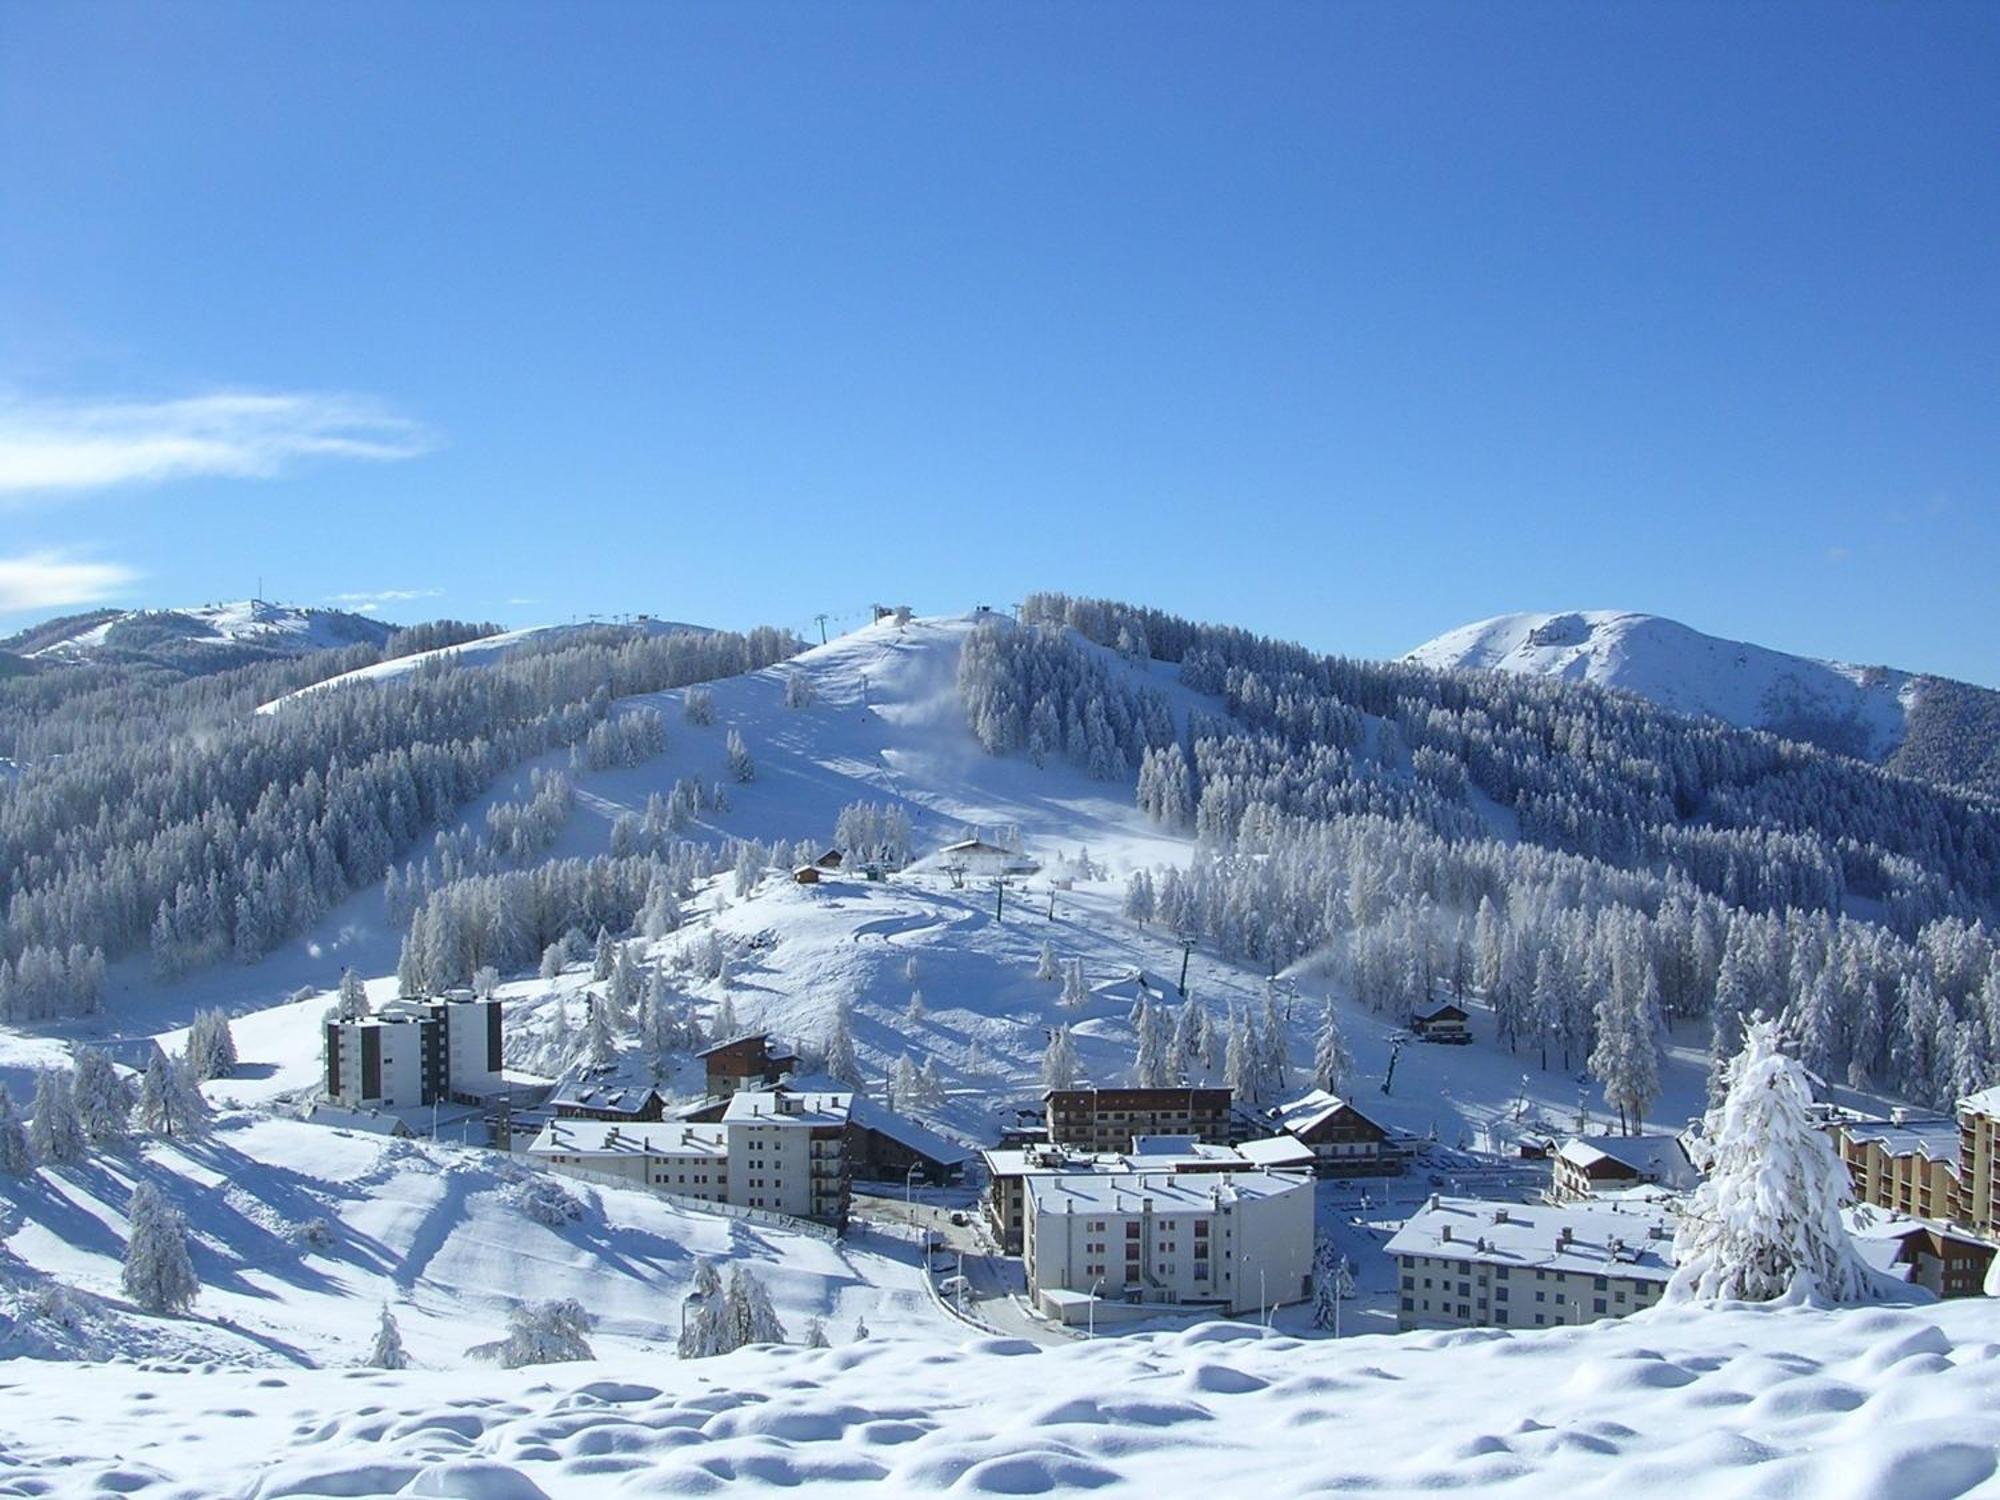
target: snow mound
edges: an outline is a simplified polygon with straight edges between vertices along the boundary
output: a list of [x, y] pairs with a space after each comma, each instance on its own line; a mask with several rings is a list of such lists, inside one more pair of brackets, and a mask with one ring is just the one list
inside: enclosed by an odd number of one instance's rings
[[[736, 1486], [811, 1486], [828, 1495], [1117, 1493], [1306, 1495], [1345, 1491], [1406, 1495], [1442, 1489], [1519, 1494], [1894, 1496], [1930, 1500], [1991, 1491], [2000, 1425], [2000, 1308], [1976, 1299], [1908, 1314], [1743, 1306], [1664, 1310], [1578, 1330], [1308, 1343], [1232, 1324], [1044, 1349], [880, 1337], [821, 1351], [766, 1345], [714, 1360], [545, 1366], [521, 1371], [270, 1373], [146, 1366], [54, 1367], [10, 1389], [0, 1419], [9, 1486], [22, 1493], [414, 1494], [488, 1499], [708, 1494]], [[1869, 1350], [1929, 1328], [1944, 1352], [1878, 1369]]]

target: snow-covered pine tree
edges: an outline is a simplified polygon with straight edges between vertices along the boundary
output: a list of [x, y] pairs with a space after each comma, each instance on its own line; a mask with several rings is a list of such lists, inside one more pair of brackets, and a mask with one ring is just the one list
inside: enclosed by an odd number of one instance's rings
[[1339, 1260], [1332, 1239], [1322, 1234], [1315, 1241], [1311, 1265], [1311, 1295], [1310, 1315], [1313, 1328], [1331, 1332], [1339, 1322]]
[[938, 1071], [935, 1057], [927, 1055], [918, 1072], [918, 1089], [924, 1108], [934, 1111], [940, 1108], [945, 1100], [942, 1081]]
[[1169, 1059], [1172, 1035], [1163, 1006], [1150, 1005], [1142, 995], [1137, 1026], [1137, 1041], [1133, 1080], [1135, 1088], [1154, 1088], [1170, 1086], [1176, 1081], [1170, 1072]]
[[912, 952], [906, 959], [902, 968], [902, 975], [905, 981], [915, 985], [919, 977], [920, 968], [919, 961], [916, 955]]
[[610, 1023], [609, 1008], [601, 996], [587, 995], [588, 1014], [581, 1045], [581, 1061], [585, 1068], [594, 1071], [607, 1069], [615, 1062], [617, 1055], [614, 1033]]
[[726, 753], [729, 771], [733, 780], [739, 783], [748, 783], [754, 780], [756, 774], [754, 761], [740, 732], [733, 726], [728, 732], [726, 740]]
[[362, 1020], [371, 1014], [372, 1009], [362, 978], [351, 967], [343, 969], [337, 990], [334, 1019], [342, 1021]]
[[1038, 980], [1045, 982], [1055, 982], [1063, 976], [1051, 942], [1045, 940], [1040, 947], [1035, 976]]
[[185, 1219], [150, 1180], [142, 1180], [133, 1188], [128, 1207], [128, 1238], [121, 1283], [126, 1294], [143, 1309], [156, 1314], [182, 1314], [192, 1306], [200, 1287], [188, 1252]]
[[1348, 1074], [1352, 1066], [1352, 1058], [1341, 1030], [1335, 1002], [1330, 997], [1325, 1000], [1320, 1026], [1315, 1041], [1313, 1070], [1315, 1087], [1337, 1096], [1345, 1088]]
[[229, 1077], [237, 1066], [238, 1056], [228, 1017], [219, 1009], [196, 1011], [184, 1049], [184, 1056], [198, 1081]]
[[928, 1015], [921, 989], [913, 988], [904, 1013], [906, 1019], [913, 1023], [921, 1023]]
[[822, 1349], [830, 1347], [830, 1343], [823, 1320], [816, 1315], [809, 1319], [804, 1336], [804, 1346], [813, 1349]]
[[56, 1165], [75, 1165], [85, 1160], [88, 1154], [88, 1141], [77, 1113], [70, 1071], [44, 1067], [38, 1073], [32, 1108], [30, 1139], [33, 1151], [41, 1163]]
[[73, 1087], [77, 1117], [91, 1146], [100, 1150], [121, 1148], [130, 1143], [133, 1100], [131, 1091], [106, 1054], [94, 1047], [81, 1046], [76, 1049]]
[[906, 1113], [913, 1113], [922, 1106], [922, 1091], [919, 1071], [910, 1054], [904, 1051], [894, 1066], [890, 1086], [890, 1104], [893, 1109]]
[[1129, 880], [1123, 906], [1124, 915], [1129, 919], [1143, 926], [1150, 922], [1155, 914], [1156, 904], [1153, 884], [1147, 872], [1142, 869], [1133, 874]]
[[155, 1053], [141, 1082], [138, 1110], [141, 1127], [151, 1133], [170, 1138], [191, 1139], [207, 1134], [212, 1114], [186, 1061]]
[[789, 709], [802, 709], [810, 706], [816, 701], [816, 693], [812, 679], [802, 672], [793, 669], [785, 674], [784, 704]]
[[726, 1312], [722, 1281], [714, 1260], [702, 1256], [696, 1260], [692, 1288], [682, 1302], [683, 1318], [677, 1346], [679, 1357], [686, 1359], [710, 1357], [728, 1352]]
[[1081, 958], [1070, 959], [1064, 969], [1062, 993], [1058, 1002], [1065, 1008], [1073, 1011], [1085, 1008], [1089, 1002], [1089, 991], [1085, 981]]
[[26, 1127], [9, 1092], [0, 1084], [0, 1174], [17, 1177], [27, 1175], [35, 1169], [36, 1157]]
[[616, 960], [616, 946], [607, 928], [601, 924], [598, 929], [593, 950], [592, 981], [600, 982], [608, 980], [614, 971]]
[[786, 1332], [776, 1313], [764, 1283], [741, 1261], [732, 1266], [724, 1302], [725, 1333], [730, 1349], [756, 1344], [786, 1342]]
[[1254, 1105], [1262, 1100], [1260, 1058], [1253, 1029], [1240, 1012], [1232, 1007], [1230, 1018], [1224, 1068], [1225, 1081], [1239, 1103]]
[[1046, 1089], [1067, 1089], [1075, 1087], [1078, 1081], [1078, 1061], [1073, 1040], [1067, 1027], [1058, 1026], [1051, 1029], [1041, 1068], [1041, 1081]]
[[1666, 1294], [1669, 1301], [1720, 1300], [1769, 1301], [1795, 1291], [1839, 1303], [1865, 1298], [1871, 1280], [1846, 1231], [1840, 1210], [1851, 1194], [1851, 1178], [1829, 1138], [1813, 1121], [1811, 1080], [1802, 1066], [1782, 1052], [1778, 1024], [1760, 1017], [1747, 1025], [1744, 1048], [1732, 1064], [1725, 1099], [1704, 1118], [1704, 1135], [1709, 1154], [1707, 1175], [1683, 1211], [1675, 1238], [1676, 1269]]
[[859, 1087], [864, 1080], [851, 1033], [850, 1008], [844, 998], [835, 1007], [831, 1031], [825, 1049], [824, 1066], [829, 1076], [853, 1087]]
[[854, 1331], [854, 1340], [859, 1341], [867, 1339], [870, 1335], [870, 1330], [863, 1316], [857, 1315]]
[[377, 1329], [371, 1349], [363, 1362], [365, 1366], [388, 1370], [402, 1370], [409, 1367], [410, 1361], [403, 1345], [399, 1327], [386, 1302], [381, 1305]]
[[509, 1312], [508, 1334], [495, 1351], [499, 1363], [507, 1369], [549, 1363], [595, 1359], [587, 1337], [596, 1320], [574, 1297], [540, 1302], [516, 1304]]

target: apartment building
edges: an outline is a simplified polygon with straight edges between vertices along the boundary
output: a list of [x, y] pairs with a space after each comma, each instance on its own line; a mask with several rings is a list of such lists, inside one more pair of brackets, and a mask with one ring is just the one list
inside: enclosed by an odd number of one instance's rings
[[1164, 1304], [1209, 1306], [1230, 1314], [1257, 1312], [1309, 1296], [1314, 1233], [1314, 1186], [1310, 1173], [1224, 1171], [1050, 1174], [1027, 1178], [1022, 1254], [1030, 1298], [1049, 1315], [1070, 1322], [1099, 1319], [1126, 1309]]
[[1991, 1087], [1958, 1101], [1959, 1148], [1958, 1181], [1953, 1217], [1984, 1238], [2000, 1237], [2000, 1142], [2000, 1087]]
[[1240, 1172], [1263, 1170], [1311, 1171], [1314, 1161], [1310, 1148], [1287, 1137], [1251, 1142], [1235, 1147], [1200, 1141], [1189, 1135], [1137, 1137], [1128, 1151], [1096, 1153], [1040, 1144], [1019, 1148], [988, 1148], [980, 1152], [989, 1182], [982, 1206], [997, 1243], [1009, 1254], [1022, 1254], [1029, 1179], [1068, 1175], [1118, 1176], [1139, 1173], [1162, 1174]]
[[1384, 1247], [1397, 1265], [1400, 1330], [1488, 1326], [1530, 1328], [1589, 1322], [1633, 1312], [1657, 1303], [1672, 1273], [1673, 1216], [1665, 1207], [1649, 1201], [1585, 1202], [1557, 1206], [1516, 1204], [1433, 1196], [1426, 1208], [1408, 1220]]
[[1306, 1145], [1312, 1152], [1318, 1173], [1329, 1176], [1391, 1175], [1402, 1170], [1403, 1153], [1395, 1149], [1388, 1131], [1361, 1113], [1351, 1102], [1321, 1089], [1316, 1089], [1269, 1112], [1271, 1128]]
[[1050, 1143], [1093, 1152], [1126, 1152], [1141, 1135], [1191, 1136], [1202, 1141], [1225, 1142], [1231, 1138], [1231, 1091], [1226, 1088], [1173, 1087], [1104, 1089], [1086, 1087], [1048, 1091], [1043, 1097]]
[[700, 1123], [683, 1121], [638, 1122], [564, 1117], [547, 1120], [526, 1153], [559, 1171], [578, 1171], [622, 1177], [664, 1192], [838, 1224], [844, 1224], [850, 1203], [846, 1150], [852, 1095], [776, 1091], [738, 1091], [720, 1121]]
[[349, 1109], [415, 1108], [447, 1101], [478, 1104], [503, 1089], [501, 1003], [496, 999], [479, 1000], [469, 991], [455, 991], [440, 999], [392, 1001], [370, 1016], [356, 1020], [326, 1022], [324, 1034], [324, 1087], [328, 1099]]
[[1667, 1135], [1570, 1137], [1552, 1156], [1552, 1194], [1558, 1201], [1578, 1201], [1655, 1185], [1677, 1191], [1692, 1191], [1698, 1178], [1677, 1136]]
[[1922, 1219], [1945, 1220], [1954, 1216], [1960, 1191], [1962, 1130], [1960, 1121], [1952, 1116], [1918, 1114], [1898, 1109], [1887, 1120], [1844, 1114], [1836, 1116], [1829, 1127], [1842, 1160], [1849, 1169], [1856, 1201]]

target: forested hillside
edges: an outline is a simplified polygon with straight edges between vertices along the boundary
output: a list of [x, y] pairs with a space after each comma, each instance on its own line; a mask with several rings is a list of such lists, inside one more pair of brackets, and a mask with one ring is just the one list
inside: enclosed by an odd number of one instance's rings
[[[1515, 1045], [1623, 1074], [1635, 1113], [1654, 1091], [1662, 1015], [1711, 1015], [1718, 1052], [1734, 1052], [1745, 1013], [1781, 1010], [1815, 1068], [1939, 1103], [1985, 1079], [2000, 1051], [2000, 968], [1990, 930], [2000, 869], [2000, 814], [1990, 803], [1771, 736], [1675, 715], [1637, 698], [1553, 680], [1442, 673], [1404, 663], [1362, 663], [1108, 601], [1035, 595], [1023, 607], [1024, 632], [991, 626], [966, 643], [959, 680], [976, 733], [991, 751], [1063, 756], [1105, 779], [1136, 773], [1139, 803], [1156, 820], [1199, 836], [1191, 866], [1162, 872], [1136, 902], [1179, 930], [1274, 968], [1305, 958], [1337, 967], [1376, 1005], [1407, 1012], [1439, 981], [1488, 993]], [[1113, 674], [1077, 635], [1134, 663], [1173, 662], [1184, 685], [1219, 699], [1224, 712], [1194, 719], [1179, 737], [1140, 674]]]
[[191, 678], [124, 665], [97, 664], [0, 683], [0, 753], [17, 763], [18, 775], [0, 784], [0, 1017], [30, 1019], [93, 1007], [103, 961], [146, 949], [162, 977], [229, 957], [254, 959], [356, 888], [382, 879], [394, 859], [507, 768], [566, 744], [597, 758], [652, 754], [664, 740], [642, 723], [605, 723], [613, 699], [749, 671], [794, 654], [799, 643], [777, 630], [652, 636], [614, 627], [570, 636], [479, 670], [429, 669], [298, 698], [274, 714], [256, 715], [257, 705], [395, 653], [428, 649], [478, 632], [452, 626], [406, 633], [387, 642]]

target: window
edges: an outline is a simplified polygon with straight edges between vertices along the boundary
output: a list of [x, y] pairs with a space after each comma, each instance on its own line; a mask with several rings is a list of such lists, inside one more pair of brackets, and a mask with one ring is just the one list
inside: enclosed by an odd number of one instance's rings
[[1495, 1289], [1494, 1295], [1495, 1301], [1503, 1303], [1509, 1299], [1509, 1288], [1505, 1286], [1500, 1286]]
[[1414, 1289], [1415, 1277], [1406, 1274], [1401, 1277], [1400, 1285], [1402, 1289], [1406, 1291]]
[[1401, 1300], [1401, 1309], [1406, 1312], [1413, 1311], [1413, 1298], [1404, 1295]]
[[1601, 1297], [1594, 1298], [1594, 1312], [1598, 1315], [1604, 1315], [1607, 1311], [1607, 1303], [1605, 1298]]
[[1607, 1278], [1603, 1276], [1598, 1276], [1594, 1278], [1594, 1290], [1601, 1291], [1607, 1290], [1608, 1286]]

